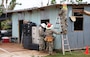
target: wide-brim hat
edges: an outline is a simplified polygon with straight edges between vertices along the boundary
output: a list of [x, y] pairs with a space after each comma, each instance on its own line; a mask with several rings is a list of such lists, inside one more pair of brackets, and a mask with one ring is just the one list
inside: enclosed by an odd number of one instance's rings
[[76, 17], [74, 16], [72, 16], [70, 17], [71, 21], [75, 22], [76, 21]]
[[53, 25], [49, 23], [46, 25], [46, 29], [52, 29], [53, 27]]
[[44, 28], [46, 28], [46, 25], [47, 24], [43, 23], [40, 25]]

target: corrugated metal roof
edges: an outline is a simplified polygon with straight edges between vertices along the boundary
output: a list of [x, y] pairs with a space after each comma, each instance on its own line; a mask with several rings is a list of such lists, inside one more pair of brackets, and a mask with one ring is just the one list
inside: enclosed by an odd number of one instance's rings
[[[8, 10], [7, 13], [13, 13], [17, 12], [30, 11], [35, 10], [42, 9], [50, 7], [59, 6], [63, 5], [61, 4], [54, 4], [56, 5], [52, 5], [40, 7], [35, 7], [26, 9], [16, 10]], [[89, 6], [90, 4], [67, 4], [68, 6], [79, 5], [85, 6]]]
[[8, 10], [7, 13], [19, 12], [27, 11], [37, 9], [39, 8], [26, 8], [28, 9], [24, 9], [16, 10]]

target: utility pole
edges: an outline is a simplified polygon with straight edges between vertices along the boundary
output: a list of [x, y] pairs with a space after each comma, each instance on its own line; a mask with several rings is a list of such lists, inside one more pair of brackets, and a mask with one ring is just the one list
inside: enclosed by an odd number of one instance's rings
[[0, 5], [4, 5], [4, 0], [2, 0], [2, 4]]
[[43, 5], [43, 1], [41, 0], [41, 8]]
[[7, 6], [8, 0], [6, 0], [6, 13], [5, 18], [7, 18]]
[[48, 0], [47, 7], [49, 4], [49, 0]]
[[[7, 11], [7, 6], [8, 0], [6, 0], [6, 13]], [[7, 12], [6, 15], [7, 17]]]

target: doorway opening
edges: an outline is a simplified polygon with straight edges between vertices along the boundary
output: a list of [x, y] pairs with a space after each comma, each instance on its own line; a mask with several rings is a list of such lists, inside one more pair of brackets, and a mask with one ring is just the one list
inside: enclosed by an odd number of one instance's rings
[[22, 33], [23, 24], [23, 20], [19, 20], [19, 43], [21, 43]]

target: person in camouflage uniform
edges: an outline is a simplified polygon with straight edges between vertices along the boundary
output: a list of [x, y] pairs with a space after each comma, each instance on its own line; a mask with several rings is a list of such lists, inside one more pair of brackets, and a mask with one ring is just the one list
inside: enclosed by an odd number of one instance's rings
[[53, 34], [60, 34], [60, 33], [53, 30], [52, 31], [53, 24], [52, 26], [49, 22], [46, 27], [45, 35], [46, 35], [45, 39], [44, 39], [46, 42], [46, 51], [48, 51], [50, 56], [51, 54], [52, 56], [53, 50], [53, 45], [54, 39]]
[[62, 8], [59, 12], [59, 14], [61, 22], [62, 33], [65, 34], [67, 34], [67, 25], [68, 27], [67, 20], [67, 5], [66, 4], [62, 4]]
[[45, 50], [45, 44], [44, 40], [45, 36], [44, 31], [45, 33], [46, 24], [44, 23], [42, 23], [39, 28], [39, 38], [40, 36], [39, 43], [39, 51]]

